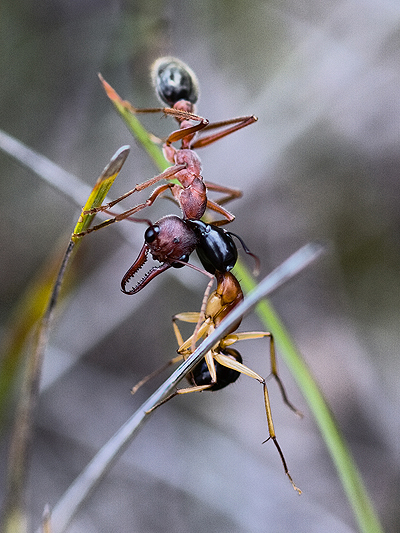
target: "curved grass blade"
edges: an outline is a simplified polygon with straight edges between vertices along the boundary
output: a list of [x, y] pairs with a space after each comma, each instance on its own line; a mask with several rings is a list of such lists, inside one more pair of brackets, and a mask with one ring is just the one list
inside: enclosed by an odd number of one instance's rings
[[10, 397], [19, 373], [21, 362], [25, 353], [25, 348], [32, 334], [33, 330], [43, 316], [58, 272], [60, 263], [65, 252], [65, 240], [61, 250], [58, 244], [56, 250], [46, 260], [45, 264], [30, 283], [13, 309], [7, 325], [5, 327], [5, 331], [0, 349], [0, 434], [2, 431], [4, 422], [10, 409]]
[[[27, 474], [27, 466], [29, 458], [29, 443], [31, 438], [34, 418], [33, 414], [38, 397], [40, 377], [44, 353], [48, 340], [49, 332], [64, 276], [76, 244], [81, 239], [72, 236], [60, 266], [44, 311], [41, 317], [35, 338], [33, 348], [26, 362], [26, 366], [21, 386], [10, 446], [8, 465], [6, 494], [3, 508], [1, 530], [7, 533], [22, 533], [26, 531], [27, 523], [24, 501], [24, 496]], [[74, 233], [85, 230], [91, 222], [94, 215], [85, 215], [83, 211], [99, 206], [103, 201], [129, 153], [129, 147], [124, 146], [115, 154], [98, 179], [84, 207], [77, 224]]]
[[84, 214], [84, 212], [100, 206], [106, 197], [110, 188], [114, 182], [122, 167], [130, 151], [130, 146], [123, 146], [117, 151], [111, 159], [109, 164], [105, 168], [95, 184], [89, 197], [82, 210], [82, 212], [76, 225], [71, 240], [76, 243], [80, 238], [75, 236], [75, 234], [85, 231], [90, 225], [95, 215], [96, 214]]
[[159, 146], [154, 141], [155, 138], [143, 127], [141, 123], [135, 115], [135, 108], [127, 101], [122, 99], [106, 80], [105, 81], [101, 74], [98, 74], [100, 80], [107, 95], [133, 135], [139, 144], [144, 148], [159, 170], [162, 171], [166, 170], [170, 165], [166, 160]]

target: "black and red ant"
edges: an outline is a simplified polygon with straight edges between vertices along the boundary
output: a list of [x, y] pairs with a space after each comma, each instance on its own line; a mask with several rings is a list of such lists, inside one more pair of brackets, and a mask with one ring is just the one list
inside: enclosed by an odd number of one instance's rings
[[[158, 196], [169, 190], [181, 209], [183, 219], [200, 220], [207, 208], [223, 216], [222, 220], [215, 221], [214, 225], [222, 225], [234, 220], [234, 216], [221, 205], [241, 195], [241, 191], [204, 181], [201, 172], [201, 161], [194, 150], [208, 145], [234, 132], [255, 122], [257, 118], [253, 115], [212, 123], [207, 119], [195, 114], [195, 104], [198, 98], [198, 83], [194, 72], [180, 60], [170, 57], [157, 59], [152, 68], [152, 79], [161, 102], [171, 107], [138, 109], [120, 98], [111, 86], [101, 77], [104, 88], [112, 100], [118, 99], [131, 113], [161, 113], [174, 117], [179, 125], [179, 129], [171, 133], [163, 144], [163, 152], [166, 160], [173, 164], [167, 170], [135, 187], [114, 201], [90, 210], [84, 214], [94, 214], [100, 212], [108, 212], [115, 205], [135, 192], [143, 190], [163, 180], [175, 180], [175, 183], [169, 181], [165, 184], [157, 187], [146, 201], [75, 236], [81, 236], [116, 222], [130, 217], [142, 209], [152, 205]], [[208, 198], [207, 190], [219, 192], [225, 195], [216, 202]], [[196, 138], [196, 134], [219, 128], [225, 128], [219, 132]], [[181, 148], [175, 148], [172, 144], [181, 140]]]
[[[231, 271], [237, 260], [238, 252], [231, 233], [225, 231], [220, 228], [198, 221], [181, 221], [185, 233], [189, 227], [197, 237], [196, 249], [203, 266], [217, 281], [217, 288], [207, 299], [204, 311], [199, 312], [186, 312], [178, 314], [173, 317], [174, 332], [179, 345], [178, 356], [164, 366], [161, 370], [170, 365], [188, 358], [193, 352], [197, 341], [210, 335], [219, 324], [243, 299], [243, 293], [239, 282]], [[233, 325], [231, 329], [204, 357], [187, 376], [191, 387], [180, 389], [157, 405], [164, 403], [176, 395], [206, 390], [215, 391], [223, 388], [236, 381], [240, 374], [244, 374], [260, 382], [263, 386], [264, 398], [269, 434], [268, 440], [272, 439], [279, 453], [285, 471], [296, 491], [301, 492], [294, 483], [287, 466], [283, 453], [277, 440], [273, 423], [268, 391], [265, 379], [245, 365], [239, 352], [231, 347], [236, 341], [269, 337], [270, 341], [270, 351], [271, 373], [279, 387], [284, 401], [294, 412], [301, 415], [288, 399], [286, 392], [278, 374], [273, 335], [268, 332], [237, 332], [240, 320]], [[193, 334], [185, 342], [177, 325], [178, 321], [198, 324]], [[157, 223], [146, 231], [152, 236], [163, 234]], [[140, 283], [136, 292], [145, 286], [156, 275], [147, 277]], [[154, 373], [142, 380], [131, 392], [135, 392], [156, 373]], [[183, 262], [175, 265], [170, 257], [162, 271], [171, 266], [181, 266]], [[244, 244], [239, 238], [246, 252], [252, 255]], [[151, 250], [152, 242], [144, 244]]]
[[[171, 267], [180, 268], [187, 264], [191, 253], [196, 250], [205, 270], [212, 275], [217, 271], [230, 271], [236, 263], [238, 255], [237, 248], [232, 237], [236, 237], [240, 241], [245, 252], [256, 259], [258, 268], [258, 258], [250, 252], [240, 237], [234, 233], [228, 232], [217, 226], [197, 220], [184, 220], [175, 215], [165, 216], [154, 224], [144, 219], [135, 219], [149, 224], [144, 236], [145, 240], [137, 258], [121, 280], [121, 290], [126, 294], [135, 294], [141, 290], [154, 278]], [[144, 265], [148, 258], [149, 252], [154, 259], [162, 264], [160, 266], [152, 267], [132, 289], [127, 289], [127, 284]]]

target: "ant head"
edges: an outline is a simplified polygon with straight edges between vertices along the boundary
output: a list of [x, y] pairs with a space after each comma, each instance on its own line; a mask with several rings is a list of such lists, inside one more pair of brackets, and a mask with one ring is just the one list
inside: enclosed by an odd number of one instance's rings
[[198, 81], [194, 72], [184, 63], [178, 59], [171, 57], [164, 57], [156, 60], [151, 69], [152, 82], [155, 87], [157, 94], [161, 101], [172, 107], [180, 100], [185, 100], [194, 104], [197, 102], [199, 93], [198, 86]]
[[[190, 256], [197, 244], [197, 237], [193, 230], [181, 219], [175, 215], [170, 215], [163, 218], [154, 224], [147, 220], [149, 226], [145, 232], [145, 242], [137, 258], [124, 276], [121, 282], [121, 290], [126, 294], [135, 294], [143, 288], [155, 277], [171, 267], [179, 268], [188, 262]], [[151, 268], [137, 284], [131, 289], [127, 290], [127, 284], [143, 266], [147, 260], [149, 251], [153, 258], [161, 263], [160, 266]]]
[[145, 242], [154, 259], [163, 263], [168, 263], [172, 266], [178, 268], [182, 266], [182, 263], [174, 263], [174, 261], [180, 261], [187, 262], [190, 256], [197, 244], [197, 236], [189, 226], [181, 219], [177, 216], [171, 215], [161, 219], [145, 231]]

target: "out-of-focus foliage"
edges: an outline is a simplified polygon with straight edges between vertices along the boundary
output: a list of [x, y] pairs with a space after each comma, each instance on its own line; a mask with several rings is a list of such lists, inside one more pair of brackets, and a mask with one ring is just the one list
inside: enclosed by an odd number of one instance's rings
[[[273, 301], [318, 379], [347, 438], [388, 532], [398, 530], [399, 386], [398, 330], [399, 254], [399, 179], [398, 131], [400, 108], [397, 90], [400, 75], [398, 28], [400, 8], [394, 1], [278, 2], [249, 1], [184, 3], [57, 2], [36, 4], [4, 1], [0, 8], [0, 127], [92, 184], [104, 164], [105, 156], [133, 140], [105, 97], [97, 77], [97, 71], [137, 107], [157, 106], [147, 69], [157, 56], [171, 54], [182, 58], [196, 71], [201, 85], [199, 113], [213, 120], [254, 113], [260, 118], [257, 124], [201, 151], [205, 179], [244, 189], [244, 198], [230, 206], [237, 218], [232, 227], [261, 258], [264, 274], [301, 244], [317, 237], [332, 241], [332, 253], [320, 269], [315, 269], [279, 292]], [[305, 495], [294, 499], [274, 455], [258, 444], [266, 437], [261, 398], [257, 386], [244, 378], [222, 393], [179, 398], [160, 411], [106, 482], [90, 508], [75, 523], [75, 531], [140, 530], [197, 530], [212, 529], [235, 531], [278, 529], [351, 531], [355, 527], [345, 499], [320, 439], [304, 406], [305, 420], [298, 422], [282, 407], [278, 394], [272, 396], [274, 422], [292, 473]], [[128, 246], [113, 227], [86, 238], [79, 270], [88, 274], [61, 317], [52, 337], [39, 412], [32, 475], [32, 512], [37, 524], [45, 501], [53, 503], [85, 463], [142, 400], [130, 397], [129, 389], [136, 381], [172, 356], [176, 348], [169, 320], [175, 312], [198, 309], [206, 282], [193, 273], [181, 271], [175, 279], [168, 276], [132, 299], [119, 293], [119, 280], [135, 258], [143, 240], [143, 226], [128, 223], [135, 245]], [[1, 153], [1, 319], [4, 324], [12, 307], [59, 237], [72, 227], [78, 212], [74, 205]], [[138, 148], [134, 147], [114, 190], [115, 197], [158, 172]], [[246, 361], [263, 375], [268, 371], [262, 342], [240, 349]], [[172, 120], [151, 117], [147, 127], [161, 138], [174, 127]], [[174, 210], [173, 204], [160, 201], [148, 215], [154, 220]], [[294, 400], [299, 399], [284, 366], [280, 370]], [[256, 318], [248, 317], [245, 329], [259, 329]], [[198, 458], [186, 463], [188, 449]], [[92, 346], [101, 331], [104, 340]], [[85, 318], [85, 331], [76, 326]], [[83, 355], [79, 365], [67, 366]]]

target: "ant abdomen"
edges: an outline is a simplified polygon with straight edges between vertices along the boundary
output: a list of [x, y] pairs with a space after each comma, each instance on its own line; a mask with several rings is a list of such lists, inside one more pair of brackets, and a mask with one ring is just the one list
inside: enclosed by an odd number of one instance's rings
[[185, 100], [194, 104], [197, 102], [199, 93], [197, 77], [193, 71], [184, 63], [178, 59], [171, 57], [164, 57], [158, 59], [153, 65], [151, 71], [151, 75], [157, 94], [161, 101], [172, 107], [180, 100]]
[[[219, 390], [235, 382], [240, 377], [240, 372], [222, 365], [216, 361], [214, 361], [216, 371], [217, 379], [216, 383], [212, 384], [211, 387], [204, 390], [214, 391]], [[190, 380], [196, 386], [210, 385], [212, 381], [210, 373], [205, 358], [203, 358], [198, 365], [197, 364], [189, 375]], [[230, 348], [226, 348], [220, 353], [231, 357], [241, 364], [243, 362], [240, 354], [237, 350]]]

